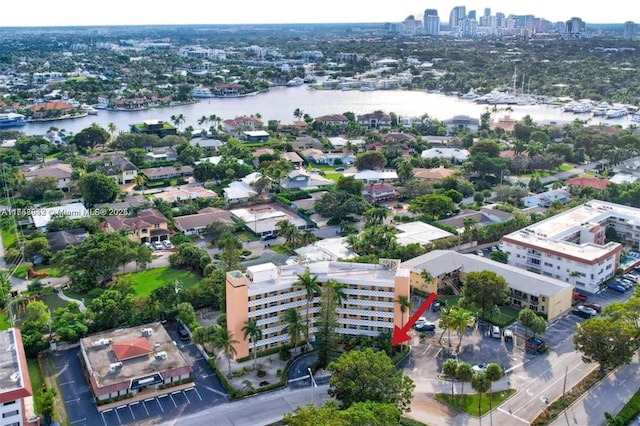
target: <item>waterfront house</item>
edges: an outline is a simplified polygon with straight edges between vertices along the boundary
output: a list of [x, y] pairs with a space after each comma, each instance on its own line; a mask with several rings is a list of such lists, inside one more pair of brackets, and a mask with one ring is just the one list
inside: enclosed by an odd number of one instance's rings
[[374, 111], [376, 112], [359, 115], [357, 117], [357, 122], [362, 126], [367, 127], [371, 129], [377, 129], [391, 126], [391, 119], [390, 115], [385, 113], [381, 111]]
[[479, 125], [479, 120], [465, 115], [457, 115], [448, 120], [444, 120], [443, 123], [446, 127], [449, 133], [452, 134], [464, 130], [469, 130], [472, 132], [477, 132]]
[[243, 131], [242, 134], [243, 140], [249, 142], [265, 142], [267, 141], [269, 137], [269, 133], [267, 131], [261, 130], [254, 130], [252, 131]]
[[244, 131], [253, 131], [262, 128], [263, 122], [259, 119], [255, 117], [251, 116], [240, 116], [233, 119], [228, 119], [223, 121], [224, 130], [229, 133], [234, 134], [239, 134]]
[[52, 101], [34, 105], [29, 108], [32, 114], [33, 118], [38, 119], [51, 118], [55, 118], [65, 116], [69, 114], [73, 111], [74, 107], [70, 104], [66, 102], [58, 101]]
[[178, 133], [176, 127], [162, 120], [146, 120], [142, 123], [132, 124], [130, 128], [132, 133], [154, 134], [162, 138], [163, 137], [169, 135], [174, 135]]
[[177, 150], [173, 147], [157, 147], [159, 148], [154, 148], [145, 154], [145, 159], [150, 162], [163, 161], [177, 161]]
[[346, 126], [349, 121], [345, 115], [341, 114], [333, 114], [327, 115], [317, 117], [313, 120], [318, 123], [340, 126]]
[[136, 217], [118, 216], [107, 216], [105, 222], [105, 227], [107, 232], [126, 232], [127, 237], [132, 241], [139, 243], [143, 243], [166, 240], [169, 238], [170, 232], [168, 228], [168, 220], [160, 211], [153, 209], [140, 211]]

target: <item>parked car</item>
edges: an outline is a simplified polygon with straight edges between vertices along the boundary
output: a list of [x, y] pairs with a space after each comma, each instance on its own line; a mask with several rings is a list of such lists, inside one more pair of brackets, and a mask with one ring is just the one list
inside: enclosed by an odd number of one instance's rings
[[628, 274], [624, 274], [622, 278], [630, 281], [635, 284], [637, 283], [637, 275], [635, 275], [630, 273]]
[[573, 298], [574, 300], [578, 300], [584, 303], [585, 302], [587, 301], [587, 297], [577, 291], [574, 291], [573, 294]]
[[591, 318], [597, 315], [597, 313], [594, 309], [580, 305], [582, 306], [578, 306], [572, 310], [573, 314], [587, 319]]
[[431, 307], [431, 311], [434, 312], [438, 312], [441, 310], [443, 303], [440, 301], [435, 301], [432, 305]]
[[625, 293], [626, 292], [626, 288], [620, 285], [616, 284], [609, 284], [607, 288], [614, 291], [621, 293]]
[[335, 171], [343, 171], [346, 169], [343, 167], [339, 167], [335, 168]]
[[497, 326], [492, 326], [491, 329], [490, 336], [493, 338], [501, 339], [502, 335], [499, 327]]
[[168, 240], [165, 240], [162, 242], [165, 248], [169, 249], [173, 248], [173, 247], [172, 243]]
[[151, 243], [147, 242], [146, 243], [145, 241], [144, 245], [149, 248], [153, 247], [151, 245]]
[[312, 173], [318, 173], [321, 171], [319, 170], [321, 169], [313, 168], [311, 170]]
[[159, 250], [163, 249], [163, 245], [158, 241], [154, 241], [152, 244], [153, 248], [157, 250]]
[[487, 364], [481, 363], [482, 364], [477, 364], [472, 366], [472, 371], [475, 373], [486, 372], [487, 368]]
[[546, 343], [541, 339], [536, 337], [530, 337], [530, 338], [526, 340], [525, 345], [526, 349], [535, 352], [539, 353], [543, 351], [546, 347]]
[[427, 319], [424, 317], [419, 317], [419, 318], [416, 322], [414, 326], [415, 327], [416, 327], [423, 324], [427, 323]]
[[424, 332], [435, 331], [436, 327], [435, 323], [425, 322], [424, 323], [416, 324], [415, 326], [415, 330], [420, 332]]
[[475, 254], [479, 256], [484, 256], [484, 254], [482, 250], [476, 250]]
[[267, 234], [269, 235], [263, 235], [261, 238], [261, 240], [265, 241], [272, 240], [277, 238], [277, 235], [271, 234]]
[[584, 306], [592, 309], [598, 313], [600, 313], [602, 309], [601, 305], [594, 303], [585, 303]]
[[512, 330], [507, 328], [503, 330], [503, 335], [505, 343], [506, 342], [513, 342], [513, 332]]
[[182, 328], [178, 328], [177, 332], [180, 339], [181, 340], [185, 341], [190, 339], [190, 336], [188, 332]]

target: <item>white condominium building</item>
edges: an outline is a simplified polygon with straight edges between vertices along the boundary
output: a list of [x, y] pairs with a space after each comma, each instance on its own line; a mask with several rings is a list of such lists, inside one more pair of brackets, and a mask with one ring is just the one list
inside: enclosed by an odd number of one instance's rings
[[[399, 267], [400, 260], [381, 260], [379, 265], [343, 262], [322, 261], [303, 265], [299, 264], [280, 266], [269, 263], [248, 267], [246, 273], [235, 271], [227, 272], [226, 285], [227, 324], [229, 330], [240, 343], [236, 345], [237, 357], [246, 357], [254, 347], [260, 351], [290, 343], [291, 339], [286, 330], [287, 324], [281, 320], [284, 312], [291, 308], [298, 310], [304, 322], [306, 318], [307, 293], [297, 282], [307, 267], [311, 276], [315, 276], [321, 287], [331, 280], [343, 285], [346, 299], [339, 304], [336, 310], [336, 317], [338, 325], [337, 333], [342, 334], [375, 336], [382, 332], [392, 332], [394, 325], [401, 326], [402, 316], [399, 304], [395, 302], [399, 296], [409, 296], [409, 271]], [[249, 319], [255, 319], [262, 332], [262, 338], [255, 344], [244, 338], [243, 328]], [[317, 295], [311, 301], [309, 319], [311, 337], [316, 330], [315, 321], [320, 310], [321, 296]]]
[[640, 241], [640, 209], [597, 200], [593, 200], [589, 202], [507, 235], [502, 238], [504, 249], [508, 254], [509, 264], [533, 272], [558, 279], [575, 285], [577, 289], [593, 292], [599, 291], [599, 285], [614, 275], [621, 262], [622, 244], [615, 242], [606, 242], [605, 233], [608, 227], [614, 229], [618, 240], [630, 247], [637, 249]]

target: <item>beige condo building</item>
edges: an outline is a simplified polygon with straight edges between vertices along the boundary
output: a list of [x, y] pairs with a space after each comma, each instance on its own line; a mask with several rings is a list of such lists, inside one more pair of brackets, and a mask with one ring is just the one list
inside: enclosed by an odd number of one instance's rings
[[[235, 271], [228, 272], [226, 278], [227, 328], [240, 343], [236, 345], [237, 357], [247, 357], [254, 348], [261, 351], [290, 343], [286, 324], [281, 319], [285, 311], [291, 308], [298, 310], [305, 321], [307, 301], [306, 291], [296, 283], [307, 267], [311, 275], [317, 277], [317, 281], [321, 287], [329, 281], [334, 281], [344, 286], [345, 299], [337, 308], [338, 334], [375, 336], [382, 332], [392, 332], [394, 325], [401, 326], [402, 316], [397, 300], [399, 296], [409, 296], [409, 270], [400, 267], [400, 261], [381, 259], [378, 265], [327, 261], [279, 266], [269, 263], [248, 267], [246, 273]], [[243, 328], [249, 319], [255, 319], [262, 333], [262, 339], [254, 343], [244, 337]], [[316, 330], [315, 321], [320, 309], [321, 295], [313, 297], [310, 307], [310, 340]]]

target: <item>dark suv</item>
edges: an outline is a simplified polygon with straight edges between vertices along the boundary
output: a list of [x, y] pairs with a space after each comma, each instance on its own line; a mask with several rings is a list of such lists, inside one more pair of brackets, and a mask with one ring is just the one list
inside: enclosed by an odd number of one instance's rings
[[190, 338], [190, 336], [188, 332], [182, 328], [178, 328], [177, 332], [180, 339], [180, 340], [185, 341], [189, 340]]

